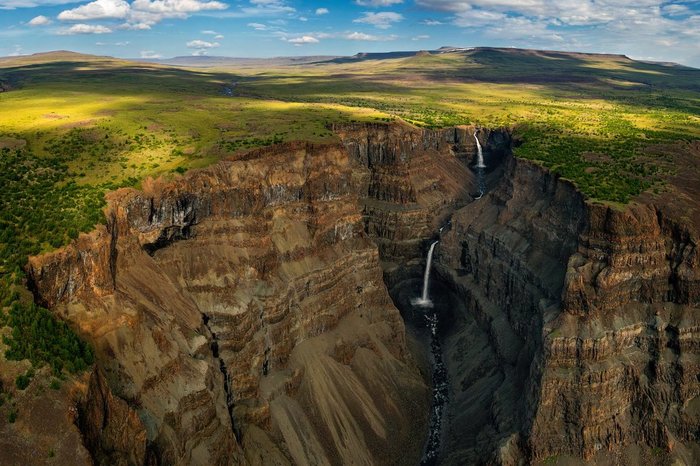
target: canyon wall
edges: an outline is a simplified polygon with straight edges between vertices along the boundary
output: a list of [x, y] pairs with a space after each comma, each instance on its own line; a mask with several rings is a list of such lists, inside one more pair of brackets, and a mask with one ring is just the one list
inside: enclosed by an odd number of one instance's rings
[[[588, 202], [571, 184], [533, 163], [510, 157], [510, 146], [516, 143], [508, 130], [478, 131], [486, 157], [486, 196], [477, 200], [475, 173], [463, 169], [474, 164], [474, 128], [396, 133], [397, 127], [369, 126], [336, 128], [353, 158], [372, 173], [363, 203], [367, 232], [379, 245], [387, 285], [405, 315], [412, 313], [405, 291], [418, 295], [427, 245], [439, 238], [433, 288], [448, 296], [443, 349], [450, 376], [450, 400], [442, 440], [441, 461], [445, 464], [515, 464], [567, 457], [605, 461], [617, 455], [632, 464], [637, 460], [662, 462], [671, 457], [690, 465], [697, 454], [693, 445], [699, 434], [698, 298], [700, 273], [696, 245], [700, 220], [693, 191], [700, 180], [669, 181], [669, 194], [654, 198], [644, 195], [626, 208]], [[462, 168], [445, 164], [459, 161]], [[684, 205], [673, 198], [688, 199]]]
[[38, 300], [70, 322], [95, 346], [98, 361], [79, 420], [93, 457], [107, 464], [397, 464], [419, 461], [429, 406], [428, 389], [406, 350], [403, 323], [384, 286], [376, 245], [365, 235], [358, 194], [359, 177], [342, 147], [292, 144], [254, 152], [171, 181], [145, 181], [142, 191], [123, 189], [109, 195], [107, 225], [52, 254], [30, 259], [30, 283]]
[[524, 160], [509, 160], [502, 180], [488, 195], [453, 214], [451, 229], [443, 235], [437, 262], [438, 275], [465, 304], [456, 317], [462, 322], [447, 338], [446, 350], [452, 386], [451, 414], [443, 456], [445, 464], [538, 462], [562, 456], [625, 463], [630, 454], [639, 461], [657, 448], [686, 464], [694, 463], [693, 443], [699, 434], [698, 409], [700, 390], [700, 312], [700, 264], [696, 248], [698, 219], [671, 217], [664, 207], [640, 202], [621, 208], [588, 202], [567, 182]]
[[625, 208], [590, 203], [571, 185], [536, 164], [511, 157], [511, 130], [478, 130], [486, 161], [485, 194], [480, 200], [473, 165], [476, 149], [473, 126], [433, 131], [396, 124], [352, 124], [333, 127], [343, 145], [286, 144], [252, 152], [171, 181], [147, 181], [141, 190], [121, 190], [109, 195], [107, 225], [52, 254], [31, 258], [28, 272], [37, 299], [69, 322], [96, 347], [98, 361], [78, 420], [93, 458], [115, 464], [418, 464], [426, 438], [429, 395], [420, 347], [409, 353], [402, 319], [387, 290], [406, 317], [410, 311], [403, 294], [417, 292], [428, 243], [437, 238], [433, 284], [444, 294], [443, 357], [449, 373], [449, 401], [442, 436], [442, 464], [527, 464], [562, 456], [597, 460], [636, 448], [657, 448], [689, 465], [697, 458], [694, 443], [700, 433], [700, 264], [696, 248], [699, 222], [696, 210], [671, 209], [657, 199], [643, 198]]

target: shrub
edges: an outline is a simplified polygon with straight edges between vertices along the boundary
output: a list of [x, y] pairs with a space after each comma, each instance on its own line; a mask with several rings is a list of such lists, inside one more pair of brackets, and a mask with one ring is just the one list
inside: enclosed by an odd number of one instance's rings
[[29, 385], [32, 379], [29, 375], [25, 373], [20, 375], [16, 377], [15, 383], [18, 389], [22, 390], [26, 389]]

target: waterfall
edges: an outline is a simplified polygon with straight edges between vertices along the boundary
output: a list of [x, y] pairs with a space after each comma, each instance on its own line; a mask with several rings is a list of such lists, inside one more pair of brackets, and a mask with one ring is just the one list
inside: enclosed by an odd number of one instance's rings
[[475, 140], [477, 148], [477, 163], [475, 167], [476, 169], [477, 181], [479, 193], [478, 196], [474, 197], [474, 201], [482, 198], [485, 192], [486, 187], [485, 184], [485, 173], [484, 173], [486, 166], [484, 162], [483, 154], [483, 150], [477, 135], [480, 129], [476, 129], [473, 136]]
[[422, 307], [432, 307], [432, 302], [429, 298], [429, 286], [430, 272], [433, 254], [435, 246], [437, 245], [439, 241], [434, 241], [431, 245], [428, 252], [427, 259], [426, 267], [424, 273], [422, 296], [419, 298], [413, 300], [412, 304]]
[[483, 157], [483, 154], [482, 147], [479, 140], [477, 136], [478, 130], [476, 130], [474, 134], [474, 138], [476, 142], [477, 148], [477, 163], [476, 167], [479, 168], [486, 168]]

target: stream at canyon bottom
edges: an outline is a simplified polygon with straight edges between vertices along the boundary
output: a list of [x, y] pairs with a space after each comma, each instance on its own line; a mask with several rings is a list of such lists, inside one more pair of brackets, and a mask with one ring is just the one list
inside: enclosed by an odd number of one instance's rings
[[439, 332], [439, 306], [437, 310], [429, 296], [430, 284], [430, 275], [433, 255], [435, 248], [439, 241], [434, 241], [430, 246], [427, 254], [422, 293], [420, 297], [411, 300], [411, 304], [419, 313], [423, 313], [427, 326], [430, 331], [430, 353], [432, 365], [432, 395], [428, 437], [421, 462], [421, 466], [431, 466], [437, 464], [439, 456], [443, 417], [446, 403], [448, 402], [448, 374], [442, 359], [442, 349]]

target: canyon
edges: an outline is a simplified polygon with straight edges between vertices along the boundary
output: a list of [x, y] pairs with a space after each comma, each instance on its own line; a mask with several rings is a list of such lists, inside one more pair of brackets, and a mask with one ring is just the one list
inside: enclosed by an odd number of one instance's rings
[[[248, 152], [171, 180], [145, 180], [140, 190], [120, 189], [108, 195], [107, 224], [55, 252], [30, 258], [27, 271], [34, 298], [72, 325], [95, 349], [97, 363], [75, 395], [85, 455], [99, 464], [420, 464], [528, 464], [566, 458], [572, 462], [651, 464], [674, 460], [690, 464], [698, 461], [700, 426], [700, 258], [696, 247], [700, 225], [696, 189], [699, 170], [673, 175], [667, 193], [643, 195], [625, 207], [588, 201], [573, 185], [533, 162], [513, 157], [511, 148], [520, 143], [511, 128], [489, 129], [466, 126], [432, 131], [403, 124], [350, 123], [332, 126], [340, 144], [287, 143]], [[410, 303], [421, 294], [427, 249], [438, 240], [433, 257], [430, 295], [434, 303], [448, 399], [436, 434], [430, 419], [433, 363], [424, 312]], [[695, 162], [700, 152], [697, 142], [673, 148]], [[436, 446], [435, 460], [425, 460], [426, 442]], [[486, 168], [476, 166], [479, 142]]]

